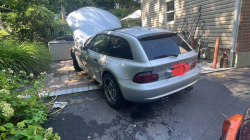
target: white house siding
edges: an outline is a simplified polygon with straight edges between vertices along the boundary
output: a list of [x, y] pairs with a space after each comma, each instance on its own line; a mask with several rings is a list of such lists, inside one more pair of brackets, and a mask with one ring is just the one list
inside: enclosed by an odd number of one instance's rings
[[[217, 36], [221, 38], [220, 48], [226, 49], [229, 52], [231, 41], [233, 25], [234, 17], [235, 4], [236, 0], [175, 0], [175, 20], [173, 24], [166, 24], [166, 26], [164, 22], [165, 12], [165, 3], [171, 0], [142, 0], [141, 4], [142, 16], [142, 26], [149, 27], [156, 27], [163, 28], [177, 32], [179, 32], [181, 28], [183, 22], [186, 17], [189, 24], [189, 28], [194, 22], [194, 20], [197, 13], [200, 5], [202, 6], [201, 13], [201, 19], [204, 19], [205, 23], [202, 38], [204, 40], [208, 40], [215, 41]], [[208, 48], [210, 46], [212, 51], [215, 44], [209, 44]], [[219, 52], [222, 53], [222, 51]]]

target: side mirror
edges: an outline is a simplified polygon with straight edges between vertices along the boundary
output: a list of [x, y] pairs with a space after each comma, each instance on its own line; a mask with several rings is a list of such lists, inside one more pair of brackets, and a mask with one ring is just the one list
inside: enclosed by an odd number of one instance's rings
[[87, 51], [89, 48], [89, 46], [84, 46], [83, 45], [82, 50]]

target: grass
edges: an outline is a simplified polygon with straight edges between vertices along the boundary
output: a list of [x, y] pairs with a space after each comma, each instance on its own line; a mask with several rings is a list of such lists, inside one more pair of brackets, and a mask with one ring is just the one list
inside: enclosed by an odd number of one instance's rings
[[22, 43], [22, 44], [13, 40], [2, 40], [0, 43], [0, 70], [6, 69], [10, 68], [16, 72], [22, 71], [26, 71], [28, 73], [38, 73], [42, 71], [45, 71], [49, 69], [49, 65], [51, 61], [50, 53], [47, 47], [46, 47], [40, 43], [30, 43], [26, 42]]

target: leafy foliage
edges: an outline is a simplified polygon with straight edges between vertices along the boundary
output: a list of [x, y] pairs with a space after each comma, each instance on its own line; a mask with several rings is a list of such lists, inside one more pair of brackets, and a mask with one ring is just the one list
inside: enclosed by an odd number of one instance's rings
[[25, 42], [21, 44], [20, 43], [13, 40], [4, 40], [0, 42], [0, 70], [3, 69], [11, 68], [12, 69], [16, 72], [22, 71], [26, 71], [27, 73], [34, 72], [32, 73], [37, 73], [48, 69], [51, 62], [51, 59], [49, 51], [45, 46], [40, 43], [31, 43]]
[[94, 2], [96, 7], [98, 7], [105, 10], [113, 10], [114, 9], [116, 5], [114, 0], [95, 0], [95, 2]]
[[[40, 79], [33, 80], [33, 74], [28, 75], [27, 77], [26, 72], [21, 71], [19, 74], [14, 74], [13, 70], [9, 68], [5, 70], [0, 71], [0, 130], [1, 134], [0, 139], [7, 140], [11, 139], [18, 140], [20, 139], [25, 140], [32, 139], [41, 140], [44, 138], [50, 140], [60, 140], [59, 134], [52, 134], [53, 129], [51, 128], [46, 130], [40, 126], [46, 121], [46, 117], [48, 116], [46, 106], [43, 101], [43, 98], [40, 98], [38, 94], [40, 89], [45, 87], [42, 84], [42, 80], [45, 79], [45, 73], [40, 73]], [[34, 86], [30, 88], [26, 88], [27, 84], [31, 84]]]
[[47, 3], [43, 5], [46, 7], [50, 10], [54, 12], [55, 13], [59, 13], [61, 9], [61, 5], [62, 6], [66, 9], [67, 13], [69, 13], [80, 8], [87, 6], [95, 6], [95, 2], [94, 1], [96, 0], [73, 0], [75, 1], [69, 0], [47, 0]]
[[71, 12], [83, 7], [88, 6], [95, 6], [95, 5], [94, 1], [90, 0], [74, 0], [74, 2], [71, 1], [73, 0], [62, 0], [62, 6], [64, 6], [67, 12], [67, 13], [71, 13]]
[[126, 8], [135, 7], [139, 8], [140, 6], [140, 2], [139, 4], [138, 0], [113, 0], [118, 6], [120, 8]]
[[135, 7], [130, 7], [132, 8], [122, 8], [110, 10], [110, 12], [116, 16], [120, 19], [121, 19], [136, 11], [137, 10], [139, 9]]
[[[48, 31], [49, 27], [53, 25], [54, 23], [54, 13], [48, 10], [47, 8], [35, 5], [32, 5], [24, 11], [20, 12], [21, 11], [17, 11], [6, 13], [2, 13], [1, 16], [2, 20], [8, 24], [12, 30], [12, 35], [16, 36], [18, 39], [22, 41], [27, 40], [32, 41], [47, 42], [50, 38]], [[21, 14], [24, 13], [26, 14]]]
[[[52, 39], [49, 31], [53, 30], [52, 28], [58, 25], [55, 20], [55, 16], [54, 11], [56, 14], [60, 13], [61, 7], [64, 7], [68, 14], [73, 11], [86, 6], [93, 6], [110, 11], [120, 18], [120, 19], [124, 17], [138, 9], [140, 9], [140, 3], [138, 3], [138, 0], [73, 0], [75, 1], [69, 0], [1, 0], [0, 4], [5, 7], [12, 9], [13, 11], [9, 13], [3, 13], [0, 15], [2, 20], [10, 26], [12, 30], [12, 35], [16, 36], [18, 40], [25, 41], [32, 41], [47, 42]], [[67, 31], [63, 33], [66, 34]]]
[[9, 36], [9, 33], [4, 30], [0, 30], [0, 40], [1, 42], [2, 38], [6, 38], [4, 37]]

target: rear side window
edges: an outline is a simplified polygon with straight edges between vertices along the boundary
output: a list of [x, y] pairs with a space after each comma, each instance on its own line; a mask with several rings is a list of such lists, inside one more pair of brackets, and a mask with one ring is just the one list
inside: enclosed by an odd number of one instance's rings
[[107, 55], [115, 57], [127, 59], [132, 59], [133, 61], [133, 58], [130, 46], [127, 40], [124, 39], [120, 37], [111, 35], [110, 38], [110, 44], [107, 48]]
[[186, 43], [176, 34], [166, 34], [168, 35], [153, 36], [145, 38], [143, 38], [139, 40], [149, 60], [159, 59], [160, 57], [161, 56], [176, 55], [188, 52], [192, 50], [187, 43]]

